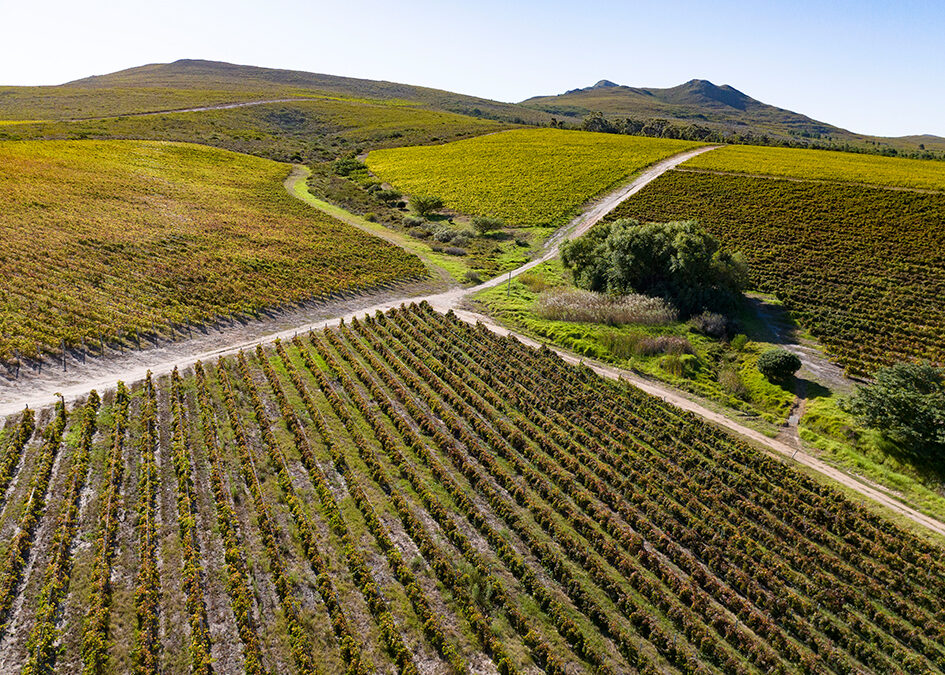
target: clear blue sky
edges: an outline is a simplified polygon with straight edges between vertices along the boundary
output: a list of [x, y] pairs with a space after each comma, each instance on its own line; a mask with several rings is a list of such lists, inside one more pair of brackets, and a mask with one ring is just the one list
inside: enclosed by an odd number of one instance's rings
[[667, 0], [649, 2], [493, 0], [460, 3], [447, 0], [297, 0], [168, 0], [163, 2], [51, 0], [40, 4], [0, 0], [3, 34], [0, 44], [0, 84], [52, 84], [147, 63], [200, 58], [404, 82], [510, 101], [592, 84], [603, 77], [628, 85], [666, 87], [697, 77], [733, 86], [758, 99], [860, 132], [883, 135], [930, 133], [945, 136], [945, 0], [755, 2]]

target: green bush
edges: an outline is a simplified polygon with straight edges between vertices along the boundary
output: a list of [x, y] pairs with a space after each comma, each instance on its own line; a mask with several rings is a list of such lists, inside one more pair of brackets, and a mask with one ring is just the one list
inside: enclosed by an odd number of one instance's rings
[[800, 368], [802, 364], [798, 356], [792, 352], [779, 348], [775, 348], [762, 353], [759, 357], [757, 363], [757, 368], [769, 381], [776, 382], [782, 382], [788, 379], [796, 373]]
[[389, 205], [400, 200], [402, 196], [402, 193], [393, 189], [380, 189], [374, 193], [377, 198]]
[[472, 226], [479, 235], [484, 235], [497, 230], [504, 228], [506, 223], [500, 218], [487, 216], [477, 216], [472, 219]]
[[365, 164], [354, 158], [341, 158], [332, 163], [332, 171], [337, 175], [346, 176], [362, 171], [366, 172], [367, 168]]
[[865, 386], [858, 386], [853, 396], [841, 406], [854, 415], [862, 425], [879, 430], [892, 439], [906, 444], [920, 453], [945, 457], [945, 369], [936, 367], [927, 362], [917, 363], [901, 363], [878, 370], [875, 374], [875, 383]]
[[426, 217], [443, 208], [444, 204], [442, 199], [436, 196], [420, 195], [415, 195], [410, 198], [409, 203], [410, 207], [421, 217]]
[[744, 334], [739, 334], [735, 335], [730, 344], [732, 350], [737, 352], [741, 352], [747, 345], [748, 341], [748, 337]]

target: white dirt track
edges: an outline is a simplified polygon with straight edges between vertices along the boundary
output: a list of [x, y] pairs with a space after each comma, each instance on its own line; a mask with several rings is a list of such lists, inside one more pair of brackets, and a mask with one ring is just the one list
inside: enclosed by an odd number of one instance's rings
[[[458, 287], [439, 293], [424, 293], [422, 288], [394, 290], [382, 295], [346, 301], [322, 308], [318, 318], [274, 330], [271, 323], [264, 327], [251, 324], [234, 333], [234, 338], [211, 349], [201, 348], [201, 339], [179, 341], [160, 349], [131, 352], [125, 357], [109, 357], [106, 368], [99, 362], [93, 372], [84, 373], [75, 369], [58, 380], [35, 381], [26, 385], [0, 388], [0, 417], [12, 414], [27, 406], [36, 409], [53, 404], [60, 392], [68, 402], [85, 394], [91, 389], [108, 390], [119, 380], [131, 383], [144, 378], [149, 369], [156, 376], [168, 374], [176, 367], [186, 368], [199, 361], [208, 361], [315, 329], [338, 325], [341, 321], [397, 307], [406, 302], [428, 301], [438, 312], [453, 310], [460, 319], [472, 323], [480, 322], [498, 334], [511, 334], [526, 344], [538, 346], [537, 342], [496, 323], [490, 318], [462, 308], [462, 300], [483, 290], [497, 286], [556, 256], [561, 243], [585, 233], [618, 205], [664, 173], [685, 161], [717, 146], [706, 146], [675, 155], [647, 168], [627, 184], [599, 198], [548, 241], [538, 257], [514, 270], [473, 287]], [[803, 451], [771, 438], [686, 398], [673, 388], [612, 366], [579, 357], [565, 350], [553, 348], [564, 360], [573, 363], [583, 362], [605, 378], [625, 380], [648, 393], [731, 431], [775, 455], [784, 456], [818, 472], [923, 527], [945, 537], [945, 524], [910, 507], [882, 489], [835, 468]]]

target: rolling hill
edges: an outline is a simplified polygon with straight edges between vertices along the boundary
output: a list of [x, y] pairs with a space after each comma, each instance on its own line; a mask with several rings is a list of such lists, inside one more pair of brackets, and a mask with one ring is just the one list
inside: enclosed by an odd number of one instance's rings
[[521, 106], [439, 90], [397, 83], [233, 64], [213, 61], [185, 59], [166, 64], [151, 64], [47, 87], [0, 87], [0, 119], [35, 120], [81, 119], [250, 101], [295, 98], [336, 98], [375, 102], [389, 102], [516, 123], [542, 123], [551, 119], [548, 113]]

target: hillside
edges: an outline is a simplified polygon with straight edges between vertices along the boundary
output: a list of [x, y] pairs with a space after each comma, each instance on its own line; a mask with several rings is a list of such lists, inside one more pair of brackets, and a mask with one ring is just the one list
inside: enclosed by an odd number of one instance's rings
[[46, 141], [0, 143], [0, 268], [3, 278], [4, 305], [0, 310], [0, 361], [93, 342], [100, 352], [105, 347], [100, 340], [137, 342], [138, 332], [172, 331], [175, 325], [211, 323], [220, 318], [424, 275], [420, 261], [399, 249], [304, 206], [285, 192], [282, 183], [291, 168], [287, 165], [201, 146], [137, 141]]
[[814, 119], [802, 114], [761, 102], [729, 85], [718, 86], [704, 79], [693, 79], [683, 84], [668, 88], [641, 88], [619, 85], [608, 80], [602, 80], [589, 87], [570, 90], [559, 95], [533, 97], [521, 102], [522, 106], [577, 120], [599, 111], [608, 117], [631, 117], [639, 119], [660, 118], [681, 123], [697, 124], [732, 132], [762, 134], [778, 136], [823, 138], [860, 144], [883, 144], [900, 149], [918, 149], [920, 143], [930, 150], [945, 148], [945, 139], [931, 135], [891, 138], [863, 135]]
[[167, 110], [257, 100], [336, 97], [351, 99], [394, 102], [467, 115], [485, 117], [518, 123], [538, 123], [550, 119], [546, 113], [511, 104], [439, 90], [403, 84], [297, 71], [274, 69], [212, 61], [183, 59], [167, 64], [151, 64], [49, 87], [0, 87], [0, 119], [53, 120], [87, 118]]
[[412, 306], [160, 377], [38, 414], [29, 409], [7, 421], [0, 477], [0, 528], [13, 534], [0, 568], [3, 664], [24, 672], [419, 673], [721, 673], [802, 672], [935, 672], [944, 652], [939, 598], [945, 590], [944, 553], [862, 509], [836, 492], [655, 398], [567, 365], [551, 352], [526, 347], [422, 306]]

